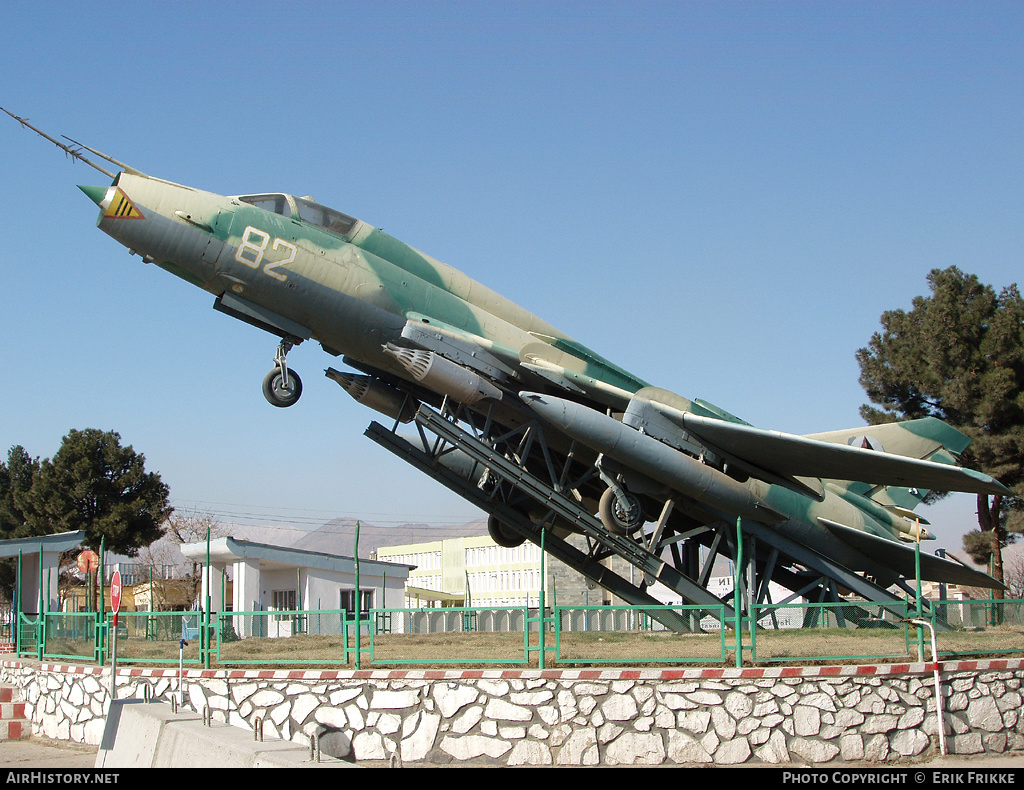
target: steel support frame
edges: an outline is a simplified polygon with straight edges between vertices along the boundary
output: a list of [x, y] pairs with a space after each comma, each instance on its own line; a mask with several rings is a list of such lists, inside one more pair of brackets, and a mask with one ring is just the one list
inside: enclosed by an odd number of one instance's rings
[[[490, 417], [445, 402], [440, 411], [421, 403], [414, 418], [417, 435], [413, 440], [397, 433], [399, 422], [389, 429], [374, 421], [365, 431], [365, 435], [501, 522], [516, 533], [540, 547], [543, 530], [545, 551], [593, 582], [632, 605], [660, 605], [645, 589], [658, 581], [694, 605], [708, 606], [710, 615], [724, 610], [724, 626], [735, 619], [734, 607], [707, 589], [713, 567], [721, 555], [733, 560], [738, 555], [734, 528], [724, 520], [710, 525], [690, 524], [681, 513], [672, 514], [673, 500], [668, 500], [652, 531], [633, 538], [608, 532], [594, 513], [582, 506], [576, 489], [598, 473], [593, 466], [573, 475], [575, 444], [562, 462], [548, 448], [542, 424], [534, 419], [510, 431], [495, 424]], [[802, 596], [839, 602], [838, 587], [845, 588], [872, 602], [886, 604], [895, 615], [903, 616], [905, 600], [762, 524], [743, 519], [741, 533], [752, 541], [739, 556], [746, 558], [739, 573], [742, 615], [748, 614], [752, 605], [770, 603], [769, 581], [775, 580], [793, 593], [786, 600]], [[669, 611], [653, 611], [651, 615], [673, 631], [692, 631], [696, 619]], [[600, 560], [617, 555], [641, 572], [638, 585], [603, 566]], [[585, 537], [586, 549], [582, 551], [559, 535], [567, 527]], [[445, 460], [452, 452], [472, 461], [469, 473]], [[530, 457], [543, 459], [546, 480], [525, 467]], [[782, 566], [783, 556], [806, 569], [798, 573]], [[533, 518], [525, 516], [524, 503], [533, 509]], [[667, 550], [673, 563], [661, 559]]]
[[[632, 539], [607, 532], [595, 515], [582, 507], [572, 493], [583, 478], [570, 480], [568, 463], [559, 469], [544, 440], [542, 426], [535, 421], [511, 432], [494, 433], [487, 420], [482, 427], [476, 426], [475, 414], [467, 421], [474, 434], [462, 429], [450, 414], [444, 415], [422, 404], [414, 417], [420, 439], [416, 444], [374, 422], [366, 429], [366, 435], [539, 546], [543, 529], [545, 550], [587, 578], [631, 604], [657, 606], [662, 604], [645, 590], [649, 583], [659, 581], [693, 604], [714, 607], [714, 616], [725, 606], [725, 618], [732, 618], [732, 608]], [[454, 451], [462, 452], [478, 465], [479, 475], [460, 476], [441, 461], [445, 454]], [[600, 564], [608, 556], [620, 556], [640, 571], [642, 582], [637, 585]], [[691, 630], [690, 619], [670, 611], [651, 611], [651, 616], [679, 633]], [[548, 480], [542, 480], [520, 463], [533, 451], [539, 451], [547, 466]], [[586, 538], [587, 551], [580, 550], [558, 535], [557, 524], [570, 526]], [[515, 506], [523, 494], [546, 512], [536, 524]], [[516, 448], [499, 453], [492, 445], [509, 445], [514, 438]]]

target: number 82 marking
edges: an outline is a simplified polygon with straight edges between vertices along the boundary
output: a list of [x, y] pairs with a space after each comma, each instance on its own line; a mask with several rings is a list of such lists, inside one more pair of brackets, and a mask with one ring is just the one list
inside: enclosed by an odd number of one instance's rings
[[[235, 259], [239, 262], [254, 269], [259, 269], [262, 264], [264, 273], [283, 283], [287, 278], [287, 274], [276, 270], [293, 262], [297, 253], [297, 249], [295, 245], [280, 238], [274, 238], [271, 245], [271, 236], [267, 233], [252, 226], [247, 226], [242, 236], [242, 240], [235, 254]], [[268, 246], [274, 251], [282, 249], [288, 251], [284, 258], [274, 261], [263, 262]]]

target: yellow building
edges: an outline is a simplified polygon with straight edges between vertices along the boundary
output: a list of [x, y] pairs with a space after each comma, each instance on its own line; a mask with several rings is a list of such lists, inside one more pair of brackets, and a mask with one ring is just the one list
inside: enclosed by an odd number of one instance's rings
[[[195, 603], [198, 586], [196, 582], [185, 580], [158, 579], [151, 582], [146, 582], [124, 587], [120, 610], [124, 612], [159, 611], [178, 611], [191, 609]], [[99, 605], [98, 593], [86, 585], [73, 585], [62, 591], [61, 611], [70, 612], [94, 611]], [[108, 612], [113, 611], [109, 581], [103, 586], [104, 610]]]
[[437, 541], [378, 548], [376, 555], [378, 560], [412, 566], [406, 588], [406, 603], [407, 607], [430, 606], [516, 607], [538, 605], [541, 580], [541, 555], [539, 547], [529, 542], [514, 548], [499, 547], [486, 535], [472, 537], [458, 537]]

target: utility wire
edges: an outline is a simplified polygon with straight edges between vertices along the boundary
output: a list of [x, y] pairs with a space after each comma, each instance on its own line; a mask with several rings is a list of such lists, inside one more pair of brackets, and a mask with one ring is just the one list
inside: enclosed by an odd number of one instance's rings
[[424, 531], [462, 525], [476, 520], [472, 515], [462, 516], [363, 512], [338, 514], [332, 511], [270, 507], [200, 501], [174, 503], [179, 511], [192, 511], [228, 522], [268, 526], [323, 527], [338, 519], [358, 519], [374, 526], [401, 526], [416, 530]]

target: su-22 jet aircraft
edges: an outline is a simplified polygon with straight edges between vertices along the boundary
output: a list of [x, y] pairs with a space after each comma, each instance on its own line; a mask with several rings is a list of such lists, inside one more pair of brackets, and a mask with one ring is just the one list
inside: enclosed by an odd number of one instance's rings
[[[307, 198], [278, 193], [222, 196], [150, 176], [71, 140], [63, 144], [14, 115], [15, 119], [113, 180], [110, 185], [79, 187], [100, 208], [98, 227], [132, 252], [215, 296], [214, 308], [280, 337], [275, 363], [262, 385], [266, 398], [277, 407], [292, 406], [302, 393], [299, 377], [287, 365], [287, 352], [295, 344], [312, 339], [360, 372], [326, 372], [359, 402], [400, 421], [409, 421], [418, 402], [456, 401], [509, 427], [538, 419], [562, 442], [562, 450], [588, 454], [601, 473], [576, 496], [612, 533], [631, 536], [655, 518], [669, 498], [691, 525], [740, 518], [757, 522], [883, 586], [915, 574], [913, 541], [932, 537], [911, 512], [928, 490], [1007, 494], [1007, 489], [992, 477], [955, 465], [969, 438], [934, 418], [804, 436], [761, 430], [710, 404], [651, 386], [480, 283], [364, 222]], [[992, 577], [949, 560], [920, 552], [921, 578], [975, 586], [998, 587]], [[492, 516], [488, 530], [499, 545], [518, 545], [525, 538]], [[84, 156], [83, 150], [119, 167], [115, 175]]]

